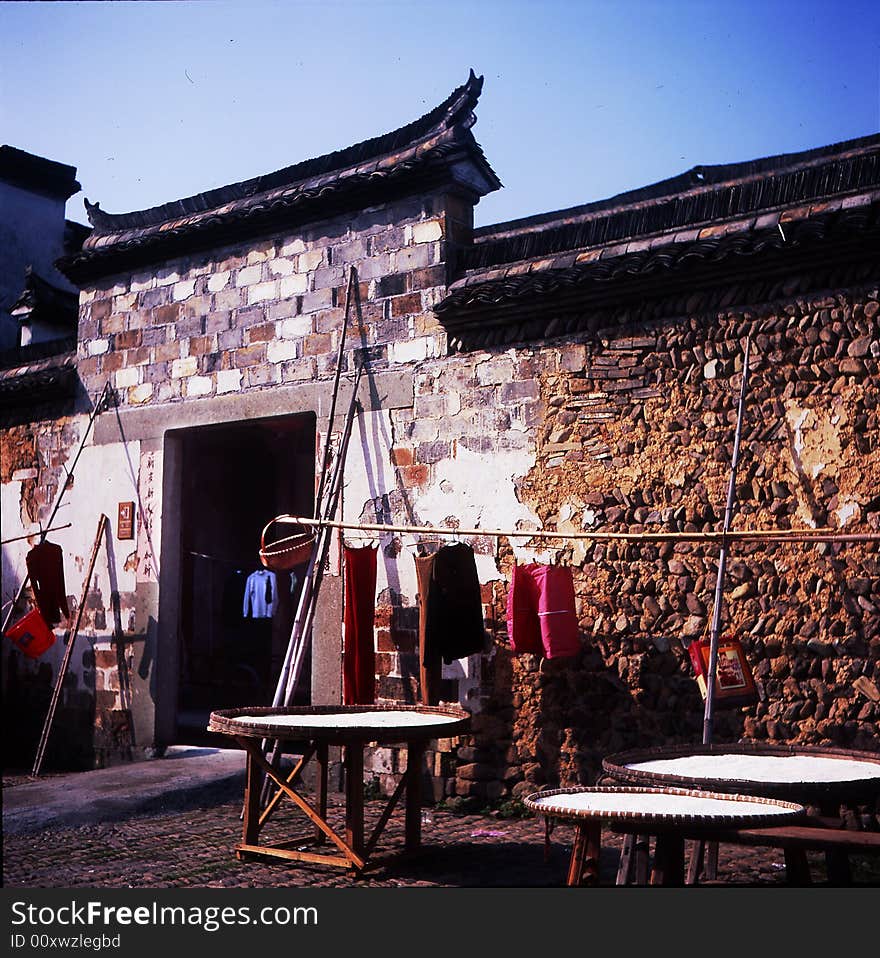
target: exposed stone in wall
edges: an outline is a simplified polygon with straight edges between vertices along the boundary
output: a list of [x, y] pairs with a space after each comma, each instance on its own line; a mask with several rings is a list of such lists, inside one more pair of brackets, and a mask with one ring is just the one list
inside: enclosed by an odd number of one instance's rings
[[79, 420], [66, 417], [57, 420], [41, 421], [6, 427], [0, 430], [0, 480], [3, 484], [21, 482], [21, 522], [28, 531], [46, 522], [67, 479], [66, 467], [70, 467], [70, 461], [79, 438]]
[[[742, 352], [746, 336], [752, 337], [752, 356], [738, 478], [735, 528], [825, 527], [876, 531], [880, 522], [878, 427], [880, 332], [875, 288], [772, 303], [760, 308], [692, 316], [639, 328], [625, 326], [565, 347], [536, 371], [546, 415], [538, 430], [537, 463], [521, 484], [521, 497], [549, 526], [568, 531], [688, 531], [721, 530], [732, 456]], [[603, 755], [628, 747], [701, 741], [703, 708], [683, 644], [709, 632], [719, 548], [693, 543], [567, 543], [549, 554], [573, 566], [585, 650], [576, 661], [510, 655], [503, 627], [495, 634], [494, 679], [486, 718], [473, 729], [480, 768], [457, 774], [456, 793], [473, 795], [476, 781], [503, 782], [505, 794], [520, 796], [541, 786], [594, 781]], [[878, 748], [876, 688], [880, 679], [880, 564], [876, 545], [749, 544], [733, 546], [726, 579], [723, 626], [743, 642], [758, 683], [761, 700], [753, 707], [716, 711], [715, 740], [749, 739]], [[502, 542], [498, 565], [507, 574], [514, 558]], [[504, 588], [497, 597], [496, 620], [503, 622]]]

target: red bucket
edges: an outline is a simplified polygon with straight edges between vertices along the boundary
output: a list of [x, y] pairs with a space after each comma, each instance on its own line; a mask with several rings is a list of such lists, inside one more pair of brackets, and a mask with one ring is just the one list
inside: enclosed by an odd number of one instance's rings
[[56, 638], [54, 633], [48, 626], [36, 606], [6, 631], [6, 635], [23, 654], [30, 658], [38, 658], [54, 644]]

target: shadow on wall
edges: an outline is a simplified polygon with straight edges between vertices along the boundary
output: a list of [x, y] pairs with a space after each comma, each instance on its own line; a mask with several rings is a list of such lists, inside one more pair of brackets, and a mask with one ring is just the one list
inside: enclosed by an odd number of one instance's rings
[[[576, 657], [548, 659], [532, 654], [514, 654], [510, 649], [503, 612], [506, 605], [506, 586], [498, 582], [494, 604], [493, 652], [487, 684], [491, 691], [485, 714], [474, 717], [472, 745], [458, 750], [457, 794], [482, 800], [519, 799], [542, 789], [597, 784], [602, 777], [602, 759], [607, 755], [630, 748], [702, 742], [704, 705], [683, 649], [660, 638], [642, 634], [631, 637], [629, 654], [621, 654], [611, 638], [581, 630], [582, 649]], [[745, 709], [717, 710], [714, 723], [715, 741], [738, 741], [743, 735]]]
[[[4, 637], [2, 689], [2, 711], [3, 729], [2, 759], [4, 769], [30, 771], [33, 766], [47, 716], [64, 649], [61, 639], [38, 660], [29, 660]], [[93, 733], [95, 714], [94, 669], [85, 668], [82, 674], [82, 685], [77, 676], [69, 674], [51, 726], [41, 770], [70, 771], [86, 770], [94, 767]], [[83, 659], [94, 658], [89, 649]]]

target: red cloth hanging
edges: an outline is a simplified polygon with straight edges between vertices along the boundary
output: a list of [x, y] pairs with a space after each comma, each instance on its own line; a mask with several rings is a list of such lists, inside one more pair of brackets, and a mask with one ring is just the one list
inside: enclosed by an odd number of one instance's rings
[[430, 644], [429, 637], [427, 611], [428, 607], [433, 567], [434, 555], [414, 556], [418, 587], [419, 628], [420, 696], [421, 704], [436, 705], [440, 702], [442, 672], [442, 655]]
[[56, 544], [45, 541], [32, 548], [26, 557], [26, 564], [31, 581], [36, 603], [44, 620], [48, 625], [53, 626], [61, 621], [62, 615], [69, 619], [69, 613], [64, 578], [62, 548]]
[[514, 652], [542, 655], [549, 659], [577, 655], [581, 650], [571, 569], [563, 566], [549, 566], [534, 563], [514, 566], [508, 595], [507, 610], [508, 635]]
[[363, 547], [353, 548], [344, 545], [344, 586], [345, 590], [344, 613], [345, 635], [343, 661], [343, 704], [373, 704], [375, 700], [375, 660], [374, 637], [375, 599], [378, 549], [374, 547]]

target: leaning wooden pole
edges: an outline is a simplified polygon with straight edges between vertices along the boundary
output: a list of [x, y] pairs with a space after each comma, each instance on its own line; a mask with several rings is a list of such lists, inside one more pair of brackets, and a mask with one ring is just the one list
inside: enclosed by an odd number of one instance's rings
[[728, 549], [727, 533], [730, 529], [735, 499], [735, 487], [744, 409], [749, 370], [750, 339], [746, 339], [736, 427], [723, 529], [715, 588], [715, 595], [710, 637], [710, 649], [707, 669], [703, 732], [703, 745], [712, 744], [714, 712], [714, 697], [724, 580]]
[[32, 771], [34, 778], [39, 775], [60, 695], [81, 623], [97, 556], [108, 520], [103, 513], [99, 520], [93, 548], [84, 581], [80, 600], [73, 629], [69, 633], [66, 648], [56, 681], [37, 751]]

